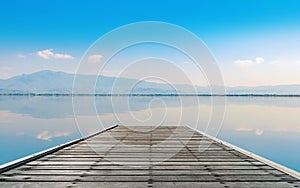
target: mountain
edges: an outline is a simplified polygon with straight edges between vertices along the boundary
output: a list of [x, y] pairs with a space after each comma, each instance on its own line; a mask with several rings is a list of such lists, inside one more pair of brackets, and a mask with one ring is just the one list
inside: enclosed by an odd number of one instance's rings
[[[176, 91], [169, 86], [164, 84], [142, 81], [134, 80], [136, 79], [121, 78], [101, 76], [89, 75], [81, 75], [69, 74], [62, 72], [55, 72], [47, 70], [42, 71], [29, 74], [25, 74], [0, 81], [0, 93], [5, 94], [11, 94], [38, 93], [42, 93], [69, 94], [73, 92], [73, 83], [75, 78], [75, 86], [74, 93], [79, 94], [85, 94], [96, 93], [105, 94], [112, 93], [117, 94], [138, 93], [175, 93]], [[132, 85], [134, 87], [131, 91]]]
[[[85, 75], [78, 75], [61, 72], [56, 72], [45, 70], [29, 74], [25, 74], [7, 79], [0, 79], [0, 94], [26, 94], [30, 93], [39, 94], [70, 94], [73, 92], [76, 94], [129, 94], [177, 94], [175, 93], [184, 94], [210, 94], [210, 88], [208, 87], [195, 86], [184, 84], [175, 84], [171, 86], [166, 84], [143, 81], [141, 81], [134, 79], [110, 77], [105, 76]], [[226, 87], [226, 93], [233, 95], [251, 94], [258, 95], [270, 94], [271, 95], [300, 95], [300, 85], [276, 85], [274, 86], [241, 87]], [[73, 91], [73, 84], [75, 78], [75, 88]], [[218, 92], [213, 94], [219, 94]]]
[[54, 92], [56, 91], [61, 93], [68, 92], [72, 91], [73, 78], [73, 74], [68, 74], [61, 72], [44, 71], [40, 71], [32, 74], [27, 75], [25, 74], [18, 76], [13, 77], [9, 79], [4, 80], [0, 80], [0, 90], [2, 90], [2, 92], [24, 93], [28, 93], [33, 92], [31, 93], [42, 92]]
[[229, 94], [258, 94], [265, 95], [263, 94], [286, 95], [299, 95], [300, 93], [300, 84], [292, 84], [290, 85], [275, 85], [265, 86], [247, 87], [243, 86], [235, 87], [227, 87], [226, 89], [226, 93]]

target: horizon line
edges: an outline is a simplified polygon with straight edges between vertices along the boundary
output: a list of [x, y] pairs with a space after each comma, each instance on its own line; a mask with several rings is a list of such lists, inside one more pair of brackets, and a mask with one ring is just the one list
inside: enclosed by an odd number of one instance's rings
[[132, 94], [105, 94], [101, 93], [91, 94], [83, 94], [77, 93], [79, 94], [71, 93], [0, 93], [0, 96], [219, 96], [238, 97], [300, 97], [300, 94], [159, 94], [161, 93], [153, 94], [140, 94], [136, 93]]

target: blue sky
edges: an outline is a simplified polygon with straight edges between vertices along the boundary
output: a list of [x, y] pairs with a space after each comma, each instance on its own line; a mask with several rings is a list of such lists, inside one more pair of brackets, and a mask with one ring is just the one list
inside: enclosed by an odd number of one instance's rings
[[[204, 41], [216, 58], [223, 74], [226, 85], [251, 85], [300, 84], [300, 76], [298, 76], [300, 68], [300, 19], [300, 1], [295, 0], [283, 1], [260, 1], [256, 0], [224, 1], [213, 0], [209, 1], [143, 0], [74, 1], [68, 0], [34, 1], [2, 0], [0, 6], [0, 78], [6, 78], [24, 73], [30, 73], [45, 69], [74, 72], [81, 57], [90, 45], [104, 34], [117, 27], [134, 22], [145, 21], [161, 21], [176, 24], [191, 31]], [[38, 52], [51, 54], [48, 59], [38, 56]]]

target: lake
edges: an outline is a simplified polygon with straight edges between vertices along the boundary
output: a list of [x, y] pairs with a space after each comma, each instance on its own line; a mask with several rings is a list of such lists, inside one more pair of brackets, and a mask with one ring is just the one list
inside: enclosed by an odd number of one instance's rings
[[58, 145], [109, 127], [116, 124], [141, 126], [146, 125], [158, 126], [169, 125], [187, 125], [197, 129], [242, 148], [300, 172], [300, 97], [249, 97], [243, 96], [239, 97], [233, 96], [228, 97], [192, 96], [79, 96], [72, 97], [68, 96], [0, 96], [0, 151], [0, 164], [8, 162], [45, 149]]

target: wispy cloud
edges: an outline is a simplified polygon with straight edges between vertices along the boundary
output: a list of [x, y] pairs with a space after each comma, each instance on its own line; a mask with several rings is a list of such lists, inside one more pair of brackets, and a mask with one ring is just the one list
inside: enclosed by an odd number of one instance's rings
[[52, 138], [59, 137], [65, 137], [70, 135], [70, 132], [57, 132], [51, 133], [48, 131], [43, 131], [37, 135], [36, 138], [42, 140], [51, 141]]
[[45, 49], [47, 50], [42, 50], [37, 52], [36, 55], [44, 59], [52, 59], [50, 58], [59, 59], [74, 59], [74, 57], [69, 54], [61, 53], [55, 53], [54, 54], [53, 49]]
[[120, 70], [103, 70], [101, 73], [102, 76], [115, 77], [119, 77], [121, 72]]
[[253, 64], [253, 61], [251, 60], [241, 60], [239, 59], [234, 62], [234, 63], [239, 66], [244, 67], [249, 66]]
[[253, 60], [249, 59], [245, 59], [243, 60], [239, 59], [234, 62], [235, 64], [241, 67], [246, 67], [251, 66], [256, 64], [260, 64], [264, 62], [265, 61], [264, 58], [260, 57], [257, 57]]
[[26, 56], [22, 54], [18, 54], [17, 57], [21, 59], [25, 58]]
[[7, 66], [2, 66], [1, 68], [0, 66], [0, 71], [8, 71], [13, 70], [13, 67]]
[[12, 77], [13, 73], [12, 75], [12, 70], [15, 68], [8, 66], [3, 66], [1, 67], [0, 68], [0, 79], [7, 79], [11, 77]]
[[101, 61], [103, 57], [101, 54], [93, 54], [95, 55], [90, 55], [88, 58], [88, 62], [92, 63], [96, 63]]
[[275, 61], [271, 61], [270, 64], [272, 65], [283, 66], [287, 67], [288, 66], [293, 67], [291, 66], [296, 66], [300, 65], [300, 60], [293, 61], [283, 60], [273, 60]]

